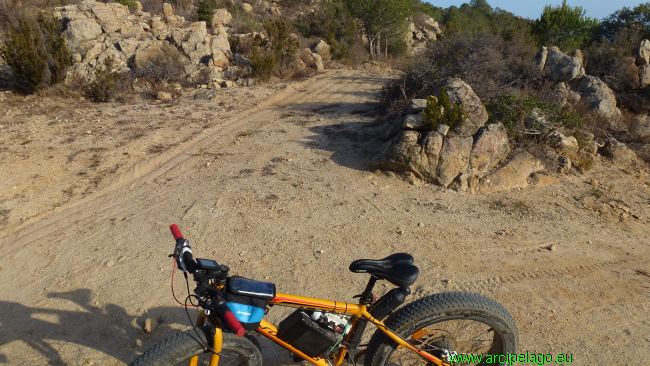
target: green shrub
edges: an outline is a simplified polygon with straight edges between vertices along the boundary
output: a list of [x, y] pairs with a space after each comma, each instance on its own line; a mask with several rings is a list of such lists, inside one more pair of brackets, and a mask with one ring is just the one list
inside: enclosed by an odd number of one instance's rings
[[263, 81], [266, 81], [270, 78], [277, 66], [277, 60], [274, 54], [270, 50], [263, 48], [259, 46], [255, 46], [252, 51], [250, 59], [253, 71], [254, 76], [258, 78]]
[[16, 79], [16, 85], [19, 90], [26, 93], [32, 93], [36, 90], [65, 80], [67, 69], [71, 64], [71, 57], [65, 42], [61, 35], [61, 25], [53, 16], [42, 13], [35, 14], [24, 12], [19, 12], [17, 17], [6, 25], [5, 39], [0, 48], [0, 52], [7, 63], [12, 69]]
[[254, 40], [257, 44], [252, 47], [250, 58], [254, 74], [262, 80], [268, 80], [272, 74], [283, 77], [290, 76], [295, 72], [298, 46], [298, 41], [291, 37], [291, 24], [282, 19], [273, 19], [265, 22], [265, 27], [268, 38], [266, 41], [259, 40]]
[[331, 47], [332, 59], [349, 59], [353, 48], [357, 45], [362, 44], [360, 36], [360, 31], [355, 20], [350, 13], [346, 5], [340, 0], [334, 0], [336, 1], [326, 2], [315, 12], [310, 13], [298, 19], [295, 23], [297, 29], [304, 37], [324, 39]]
[[486, 105], [490, 118], [490, 123], [501, 122], [507, 130], [510, 137], [519, 137], [524, 129], [523, 125], [525, 120], [534, 108], [539, 108], [551, 123], [556, 126], [560, 126], [568, 128], [578, 128], [584, 124], [584, 117], [578, 112], [573, 110], [569, 107], [561, 107], [555, 104], [544, 102], [537, 98], [532, 96], [516, 96], [504, 95]]
[[599, 35], [611, 40], [615, 38], [620, 31], [626, 29], [637, 29], [641, 38], [650, 38], [650, 2], [645, 2], [633, 8], [624, 7], [607, 17], [601, 24], [599, 31]]
[[154, 82], [179, 82], [185, 80], [185, 64], [184, 56], [172, 45], [165, 43], [146, 60], [143, 65], [139, 65], [133, 72], [136, 77], [145, 79]]
[[136, 6], [136, 0], [116, 0], [114, 1], [125, 6], [129, 7], [130, 9], [134, 9]]
[[204, 21], [209, 24], [212, 20], [212, 18], [217, 7], [216, 0], [199, 0], [197, 4], [197, 19], [200, 21]]
[[535, 46], [516, 37], [508, 41], [501, 36], [489, 33], [478, 35], [466, 33], [454, 33], [429, 45], [423, 54], [413, 59], [405, 70], [405, 74], [402, 78], [389, 82], [382, 94], [382, 99], [390, 110], [399, 110], [409, 104], [411, 98], [424, 98], [438, 93], [441, 84], [450, 77], [459, 77], [470, 85], [483, 102], [487, 102], [505, 93], [519, 89], [536, 87], [541, 75], [531, 62], [537, 50]]
[[105, 67], [97, 70], [94, 79], [85, 87], [85, 94], [87, 98], [95, 102], [109, 102], [123, 98], [132, 89], [132, 81], [130, 73], [126, 72], [117, 72], [113, 70], [112, 60], [107, 60]]
[[456, 104], [452, 104], [449, 98], [447, 91], [443, 88], [438, 97], [433, 96], [427, 97], [427, 105], [424, 111], [425, 123], [430, 130], [436, 130], [439, 125], [443, 124], [448, 126], [453, 129], [460, 125], [463, 120], [463, 114], [460, 106]]
[[561, 50], [569, 51], [582, 48], [588, 44], [593, 38], [598, 26], [598, 21], [592, 18], [587, 17], [585, 9], [581, 7], [570, 7], [565, 0], [562, 4], [557, 6], [548, 5], [544, 9], [543, 13], [533, 26], [533, 31], [541, 44], [547, 46], [558, 46]]

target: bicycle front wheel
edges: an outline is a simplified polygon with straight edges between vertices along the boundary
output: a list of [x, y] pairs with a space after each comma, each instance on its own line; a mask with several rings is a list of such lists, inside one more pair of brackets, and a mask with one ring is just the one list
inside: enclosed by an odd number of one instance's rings
[[[209, 364], [210, 354], [203, 351], [200, 345], [190, 336], [189, 332], [183, 332], [174, 335], [147, 350], [143, 354], [130, 364], [130, 366], [187, 366], [190, 358], [196, 355], [199, 356], [198, 366], [206, 366]], [[248, 339], [243, 337], [238, 337], [230, 333], [224, 332], [222, 350], [220, 353], [219, 365], [234, 366], [262, 366], [262, 356], [258, 347]]]
[[[453, 365], [476, 364], [505, 364], [499, 356], [516, 352], [518, 337], [516, 326], [512, 318], [505, 308], [493, 300], [478, 294], [458, 292], [436, 294], [422, 298], [401, 308], [386, 320], [385, 325], [401, 337], [417, 347], [444, 360], [454, 353], [467, 356], [466, 363], [459, 357]], [[427, 361], [408, 349], [399, 346], [378, 329], [371, 338], [365, 359], [365, 366], [426, 365]]]

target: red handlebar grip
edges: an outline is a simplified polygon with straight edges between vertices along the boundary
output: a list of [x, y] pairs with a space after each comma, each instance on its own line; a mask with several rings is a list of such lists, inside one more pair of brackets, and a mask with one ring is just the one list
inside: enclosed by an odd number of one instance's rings
[[234, 315], [230, 310], [226, 310], [223, 315], [223, 318], [228, 327], [232, 329], [237, 336], [242, 337], [245, 333], [246, 332], [239, 321], [238, 321]]
[[170, 226], [170, 230], [173, 236], [176, 240], [183, 239], [183, 235], [180, 230], [178, 226], [175, 224], [171, 224]]

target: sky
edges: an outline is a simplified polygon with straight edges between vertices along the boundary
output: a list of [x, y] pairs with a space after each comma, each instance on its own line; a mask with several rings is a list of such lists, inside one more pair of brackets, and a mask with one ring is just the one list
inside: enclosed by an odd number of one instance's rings
[[[563, 0], [487, 0], [492, 7], [498, 7], [511, 12], [517, 15], [533, 19], [538, 18], [546, 4], [561, 4]], [[568, 0], [568, 4], [572, 6], [581, 6], [587, 10], [587, 15], [591, 17], [601, 19], [606, 17], [617, 10], [625, 6], [632, 7], [645, 2], [649, 0]], [[428, 0], [426, 1], [438, 7], [448, 7], [453, 5], [457, 6], [470, 1], [468, 0]]]

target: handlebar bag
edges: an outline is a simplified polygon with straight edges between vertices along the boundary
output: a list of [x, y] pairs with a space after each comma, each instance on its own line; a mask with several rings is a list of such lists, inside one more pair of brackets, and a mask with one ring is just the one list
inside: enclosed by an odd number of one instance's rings
[[237, 276], [231, 276], [227, 282], [227, 290], [225, 296], [226, 304], [245, 329], [250, 330], [256, 330], [264, 317], [266, 312], [266, 308], [270, 300], [275, 297], [276, 291], [275, 284], [268, 282], [257, 281]]

